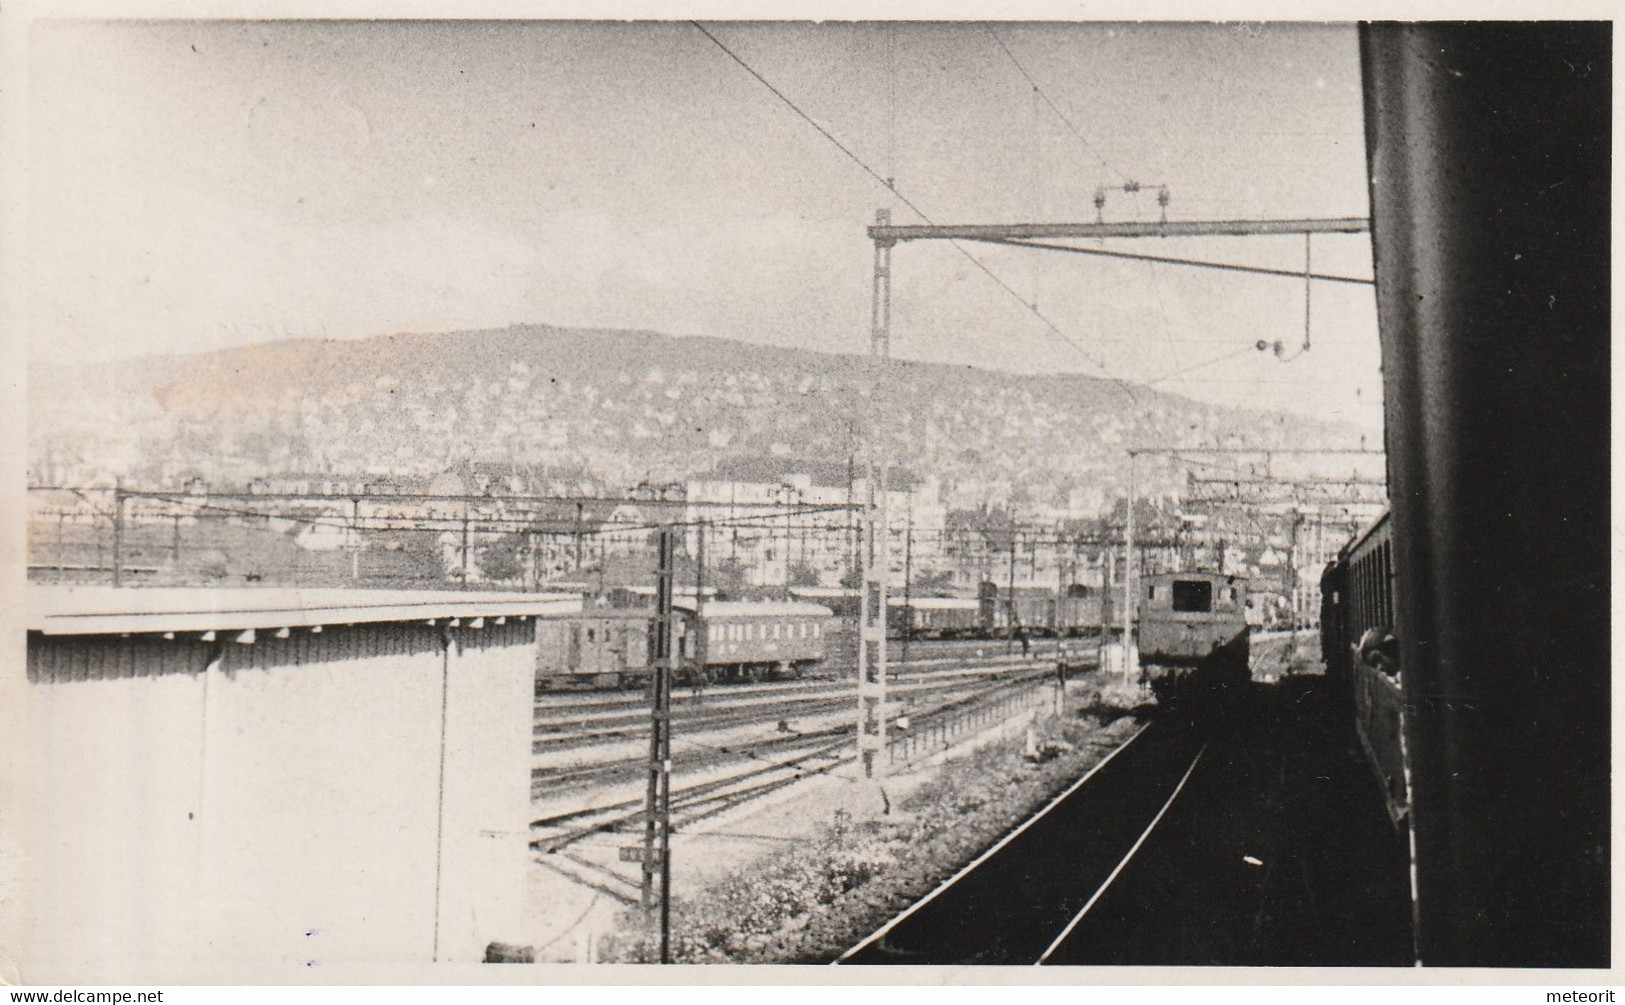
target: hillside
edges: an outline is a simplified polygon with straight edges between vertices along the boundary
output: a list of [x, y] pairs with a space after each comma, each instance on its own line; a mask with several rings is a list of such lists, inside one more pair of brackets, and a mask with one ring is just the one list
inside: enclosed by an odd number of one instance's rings
[[[114, 473], [149, 486], [199, 475], [215, 485], [243, 484], [257, 476], [294, 473], [424, 479], [475, 462], [522, 466], [623, 487], [640, 481], [667, 482], [708, 472], [843, 468], [857, 448], [854, 429], [865, 392], [865, 357], [653, 333], [518, 326], [500, 330], [391, 335], [358, 340], [294, 340], [196, 355], [72, 367], [37, 364], [30, 371], [30, 449], [35, 479], [58, 482]], [[1167, 442], [1265, 446], [1358, 443], [1361, 431], [1353, 426], [1203, 404], [1166, 393], [1078, 375], [1036, 377], [934, 364], [895, 362], [883, 374], [887, 448], [918, 475], [940, 479], [957, 497], [1001, 500], [1008, 495], [1043, 505], [1117, 496], [1125, 445]]]

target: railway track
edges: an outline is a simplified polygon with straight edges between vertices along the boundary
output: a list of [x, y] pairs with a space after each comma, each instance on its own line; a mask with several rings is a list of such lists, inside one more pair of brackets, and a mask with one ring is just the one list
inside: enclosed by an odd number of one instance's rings
[[[709, 767], [732, 760], [745, 759], [754, 760], [791, 751], [807, 744], [851, 734], [850, 723], [824, 729], [775, 736], [729, 744], [702, 744], [684, 737], [675, 737], [673, 742], [687, 748], [681, 751], [685, 767], [692, 769]], [[643, 777], [646, 769], [641, 761], [618, 759], [613, 761], [562, 768], [538, 768], [533, 770], [532, 790], [533, 798], [540, 798], [566, 790], [611, 785]]]
[[[776, 720], [817, 718], [847, 712], [852, 704], [850, 683], [836, 689], [835, 696], [791, 705], [783, 703], [737, 711], [710, 711], [707, 717], [678, 717], [675, 741], [681, 746], [685, 765], [692, 771], [739, 759], [760, 760], [824, 740], [850, 735], [850, 722], [787, 731], [782, 734], [729, 739], [716, 734], [748, 725], [769, 726]], [[910, 718], [928, 730], [938, 711], [958, 708], [982, 695], [1002, 693], [1001, 686], [1048, 680], [1048, 671], [1021, 668], [1019, 672], [966, 674], [892, 689], [895, 696], [909, 702], [936, 701], [929, 709], [910, 708]], [[548, 798], [572, 789], [601, 788], [643, 777], [643, 758], [630, 753], [624, 756], [576, 764], [534, 767], [532, 771], [532, 799]], [[643, 712], [614, 737], [599, 735], [579, 746], [601, 748], [613, 742], [643, 741], [647, 735], [647, 712]], [[562, 749], [570, 743], [563, 736], [559, 745], [551, 749]], [[537, 744], [537, 754], [550, 749]]]
[[[771, 793], [810, 776], [824, 774], [854, 760], [849, 735], [853, 726], [845, 724], [824, 731], [733, 748], [719, 747], [683, 759], [682, 766], [691, 774], [741, 760], [766, 761], [742, 771], [677, 787], [671, 795], [675, 830]], [[571, 810], [539, 818], [531, 823], [533, 850], [549, 855], [593, 836], [643, 825], [643, 799], [641, 795], [600, 806]], [[935, 720], [1039, 686], [1049, 679], [1047, 672], [1036, 672], [962, 695], [953, 696], [934, 707], [913, 713], [911, 717], [927, 727]], [[641, 761], [628, 761], [606, 766], [601, 774], [594, 775], [585, 769], [571, 780], [571, 787], [629, 781], [642, 777], [646, 770]], [[769, 748], [779, 753], [777, 758], [763, 757], [763, 750]]]
[[840, 956], [834, 963], [935, 965], [964, 964], [1029, 965], [1048, 962], [1119, 877], [1178, 800], [1207, 749], [1207, 732], [1203, 724], [1155, 720], [1140, 728], [1084, 776], [949, 879]]
[[[845, 708], [853, 702], [851, 682], [809, 683], [794, 687], [782, 687], [731, 694], [724, 699], [673, 701], [672, 717], [677, 729], [715, 731], [758, 722], [769, 723], [779, 719], [825, 715]], [[649, 713], [645, 702], [610, 711], [596, 710], [586, 714], [568, 713], [541, 718], [533, 727], [533, 753], [540, 755], [556, 749], [583, 747], [622, 742], [647, 736]], [[1030, 667], [976, 667], [961, 672], [906, 676], [893, 679], [889, 691], [901, 700], [984, 686], [989, 677], [1019, 678], [1034, 672]]]
[[[647, 699], [642, 689], [612, 691], [558, 691], [536, 698], [534, 705], [538, 720], [588, 718], [598, 715], [614, 715], [618, 710], [647, 709]], [[674, 686], [673, 706], [691, 701], [700, 702], [748, 696], [795, 692], [809, 687], [850, 685], [851, 670], [848, 666], [846, 674], [827, 672], [794, 680], [763, 683], [739, 682], [716, 683], [697, 694], [687, 687]], [[1020, 658], [972, 657], [960, 655], [894, 665], [889, 680], [906, 681], [964, 672], [992, 672], [1021, 670], [1033, 661]]]

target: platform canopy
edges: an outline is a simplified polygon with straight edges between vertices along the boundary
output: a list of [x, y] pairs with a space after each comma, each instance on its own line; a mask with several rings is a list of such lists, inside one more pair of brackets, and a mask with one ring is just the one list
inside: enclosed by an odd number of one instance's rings
[[433, 620], [448, 618], [559, 616], [580, 612], [582, 601], [580, 594], [466, 591], [421, 591], [365, 589], [324, 589], [231, 587], [119, 588], [104, 586], [30, 584], [28, 588], [28, 630], [50, 635], [128, 634], [191, 631], [219, 631]]

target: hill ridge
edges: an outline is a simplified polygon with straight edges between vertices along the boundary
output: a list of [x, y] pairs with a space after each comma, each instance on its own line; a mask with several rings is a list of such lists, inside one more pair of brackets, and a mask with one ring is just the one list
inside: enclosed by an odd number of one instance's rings
[[[159, 485], [192, 475], [225, 485], [290, 471], [324, 472], [339, 476], [432, 475], [469, 462], [499, 462], [578, 471], [609, 484], [680, 480], [754, 457], [810, 466], [853, 456], [867, 403], [869, 356], [825, 347], [803, 348], [744, 342], [712, 336], [529, 324], [443, 332], [394, 332], [354, 339], [290, 339], [179, 356], [75, 365], [40, 364], [30, 367], [30, 448], [37, 479], [83, 477], [100, 471]], [[1089, 374], [1024, 374], [937, 362], [893, 359], [884, 371], [881, 444], [924, 477], [935, 477], [964, 499], [1024, 498], [1088, 509], [1117, 491], [1126, 446], [1168, 441], [1257, 447], [1355, 443], [1362, 431], [1350, 425], [1200, 403], [1164, 391]]]

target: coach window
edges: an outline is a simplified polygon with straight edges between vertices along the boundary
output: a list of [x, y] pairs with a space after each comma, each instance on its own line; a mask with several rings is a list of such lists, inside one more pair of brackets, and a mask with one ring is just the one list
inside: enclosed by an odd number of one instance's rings
[[1365, 561], [1363, 565], [1363, 578], [1365, 583], [1364, 618], [1364, 628], [1376, 627], [1380, 615], [1377, 608], [1377, 595], [1376, 557], [1374, 551]]
[[1384, 545], [1384, 594], [1387, 606], [1387, 622], [1390, 627], [1396, 622], [1396, 616], [1393, 605], [1394, 599], [1391, 542]]
[[1360, 631], [1374, 626], [1374, 615], [1372, 609], [1372, 601], [1373, 597], [1371, 567], [1372, 563], [1367, 559], [1362, 559], [1360, 570], [1361, 593], [1360, 602]]

